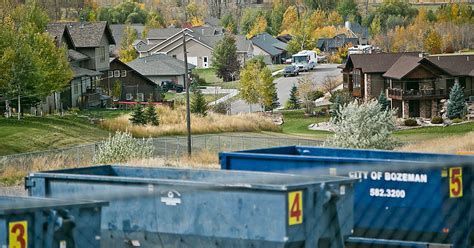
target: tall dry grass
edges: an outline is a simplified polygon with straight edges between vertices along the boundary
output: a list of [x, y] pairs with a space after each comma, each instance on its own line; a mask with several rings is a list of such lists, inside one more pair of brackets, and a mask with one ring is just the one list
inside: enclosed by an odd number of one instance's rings
[[201, 150], [203, 151], [195, 152], [190, 158], [186, 155], [181, 156], [174, 159], [158, 157], [148, 159], [136, 160], [132, 160], [125, 163], [120, 163], [123, 165], [137, 166], [154, 167], [158, 166], [163, 167], [187, 168], [202, 169], [219, 169], [220, 167], [218, 157], [218, 153], [206, 150]]
[[459, 136], [452, 136], [424, 141], [412, 144], [406, 145], [395, 150], [406, 151], [431, 152], [438, 153], [447, 153], [470, 152], [474, 152], [474, 132], [470, 132], [466, 134]]
[[[280, 131], [279, 127], [273, 123], [272, 119], [257, 113], [248, 113], [230, 116], [212, 113], [209, 113], [206, 117], [191, 114], [191, 128], [193, 134], [217, 133], [224, 132], [248, 132], [271, 131]], [[178, 106], [174, 109], [164, 106], [158, 106], [157, 111], [160, 121], [160, 126], [142, 126], [132, 125], [129, 120], [130, 116], [125, 115], [112, 119], [105, 120], [101, 122], [101, 126], [112, 131], [129, 131], [136, 137], [142, 137], [174, 135], [182, 135], [186, 134], [186, 118], [184, 106]]]

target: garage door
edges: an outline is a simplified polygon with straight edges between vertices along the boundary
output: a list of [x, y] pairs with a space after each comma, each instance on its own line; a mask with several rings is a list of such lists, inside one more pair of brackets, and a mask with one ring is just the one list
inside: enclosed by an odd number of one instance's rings
[[196, 66], [198, 65], [198, 58], [196, 57], [188, 57], [188, 63]]

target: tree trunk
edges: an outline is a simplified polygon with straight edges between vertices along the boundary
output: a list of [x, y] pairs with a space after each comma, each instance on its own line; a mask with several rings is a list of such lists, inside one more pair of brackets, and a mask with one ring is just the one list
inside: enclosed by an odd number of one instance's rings
[[18, 120], [22, 119], [21, 118], [20, 114], [21, 112], [21, 106], [20, 99], [20, 95], [18, 95], [18, 112], [17, 110]]

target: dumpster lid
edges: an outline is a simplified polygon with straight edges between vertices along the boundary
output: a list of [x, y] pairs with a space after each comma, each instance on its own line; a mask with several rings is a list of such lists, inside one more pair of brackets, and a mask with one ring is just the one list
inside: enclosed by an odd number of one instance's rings
[[44, 209], [58, 208], [77, 207], [96, 207], [107, 206], [109, 203], [100, 201], [80, 200], [75, 201], [58, 199], [48, 198], [29, 197], [7, 196], [0, 196], [0, 215], [4, 215], [18, 213], [31, 212]]
[[236, 171], [220, 170], [186, 169], [156, 167], [152, 168], [148, 167], [122, 166], [110, 165], [97, 166], [33, 173], [29, 177], [34, 177], [57, 178], [69, 180], [108, 181], [132, 183], [149, 183], [154, 184], [185, 185], [215, 187], [247, 188], [284, 191], [304, 186], [325, 183], [356, 183], [356, 179], [345, 177], [324, 175], [310, 176], [277, 173], [259, 172]]

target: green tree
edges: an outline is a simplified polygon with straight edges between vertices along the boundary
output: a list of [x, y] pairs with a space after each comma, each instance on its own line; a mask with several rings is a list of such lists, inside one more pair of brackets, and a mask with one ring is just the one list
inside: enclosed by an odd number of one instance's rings
[[340, 121], [340, 113], [339, 111], [342, 106], [344, 106], [343, 100], [341, 96], [342, 95], [336, 95], [334, 101], [330, 107], [330, 112], [332, 119], [333, 122], [336, 123]]
[[143, 107], [140, 103], [137, 102], [134, 107], [133, 110], [133, 111], [129, 120], [131, 121], [133, 125], [146, 125], [147, 122]]
[[[21, 5], [16, 8], [8, 15], [3, 18], [0, 28], [0, 94], [2, 94], [15, 105], [20, 104], [19, 111], [26, 106], [35, 106], [47, 96], [64, 88], [72, 78], [72, 72], [68, 62], [66, 49], [62, 47], [57, 48], [55, 43], [48, 33], [45, 32], [45, 28], [48, 21], [47, 15], [39, 8], [36, 5], [30, 4], [28, 5]], [[20, 102], [16, 101], [20, 98]]]
[[383, 92], [381, 92], [378, 98], [378, 102], [381, 107], [381, 110], [384, 111], [390, 108], [390, 101], [388, 100]]
[[298, 109], [300, 108], [298, 96], [298, 89], [296, 85], [293, 85], [290, 91], [290, 94], [287, 105], [286, 107], [289, 109]]
[[166, 24], [164, 19], [161, 13], [157, 11], [150, 11], [148, 14], [147, 20], [146, 21], [145, 26], [147, 29], [154, 28], [162, 28], [166, 27]]
[[240, 26], [241, 34], [242, 34], [246, 35], [252, 28], [257, 18], [260, 14], [260, 12], [254, 9], [250, 8], [246, 8], [245, 10], [244, 8], [243, 14], [241, 18]]
[[465, 99], [463, 90], [459, 83], [456, 82], [452, 88], [451, 89], [448, 102], [447, 109], [447, 117], [450, 119], [458, 118], [462, 118], [466, 115], [467, 111], [467, 107], [465, 103]]
[[113, 85], [112, 91], [112, 95], [115, 101], [116, 98], [116, 100], [120, 100], [122, 91], [122, 85], [120, 81], [118, 80], [116, 80]]
[[258, 89], [258, 84], [257, 80], [260, 69], [264, 67], [265, 65], [262, 60], [258, 58], [255, 58], [248, 61], [240, 72], [240, 78], [239, 89], [241, 96], [243, 100], [250, 104], [254, 104], [258, 103], [259, 98]]
[[283, 16], [286, 10], [284, 5], [281, 0], [277, 0], [273, 2], [273, 7], [269, 14], [268, 22], [269, 24], [268, 33], [275, 36], [279, 34], [283, 20]]
[[259, 81], [261, 82], [260, 91], [259, 93], [261, 97], [261, 103], [263, 106], [265, 110], [272, 110], [275, 106], [275, 102], [278, 102], [277, 91], [275, 83], [273, 82], [273, 78], [271, 72], [271, 70], [267, 67], [264, 68], [264, 69], [260, 71], [259, 76]]
[[349, 20], [349, 17], [351, 17], [355, 19], [355, 21], [360, 22], [361, 18], [361, 17], [358, 11], [357, 4], [354, 0], [340, 0], [337, 6], [337, 11], [344, 20]]
[[190, 109], [192, 113], [198, 114], [203, 116], [207, 116], [208, 104], [206, 101], [204, 96], [200, 90], [197, 90], [193, 92], [193, 96], [192, 96]]
[[159, 118], [154, 105], [152, 102], [151, 97], [148, 102], [148, 104], [145, 110], [144, 115], [147, 123], [148, 123], [154, 126], [158, 126], [159, 124]]
[[216, 71], [217, 76], [221, 78], [225, 81], [232, 81], [239, 71], [240, 67], [239, 61], [237, 57], [237, 50], [235, 38], [230, 34], [225, 34], [223, 38], [217, 43], [213, 51], [212, 64]]
[[232, 14], [230, 13], [226, 13], [222, 18], [220, 24], [221, 22], [222, 27], [223, 27], [227, 30], [234, 34], [237, 34], [237, 24]]
[[373, 37], [381, 33], [381, 22], [379, 16], [376, 16], [372, 22], [370, 26], [370, 30], [372, 37]]

